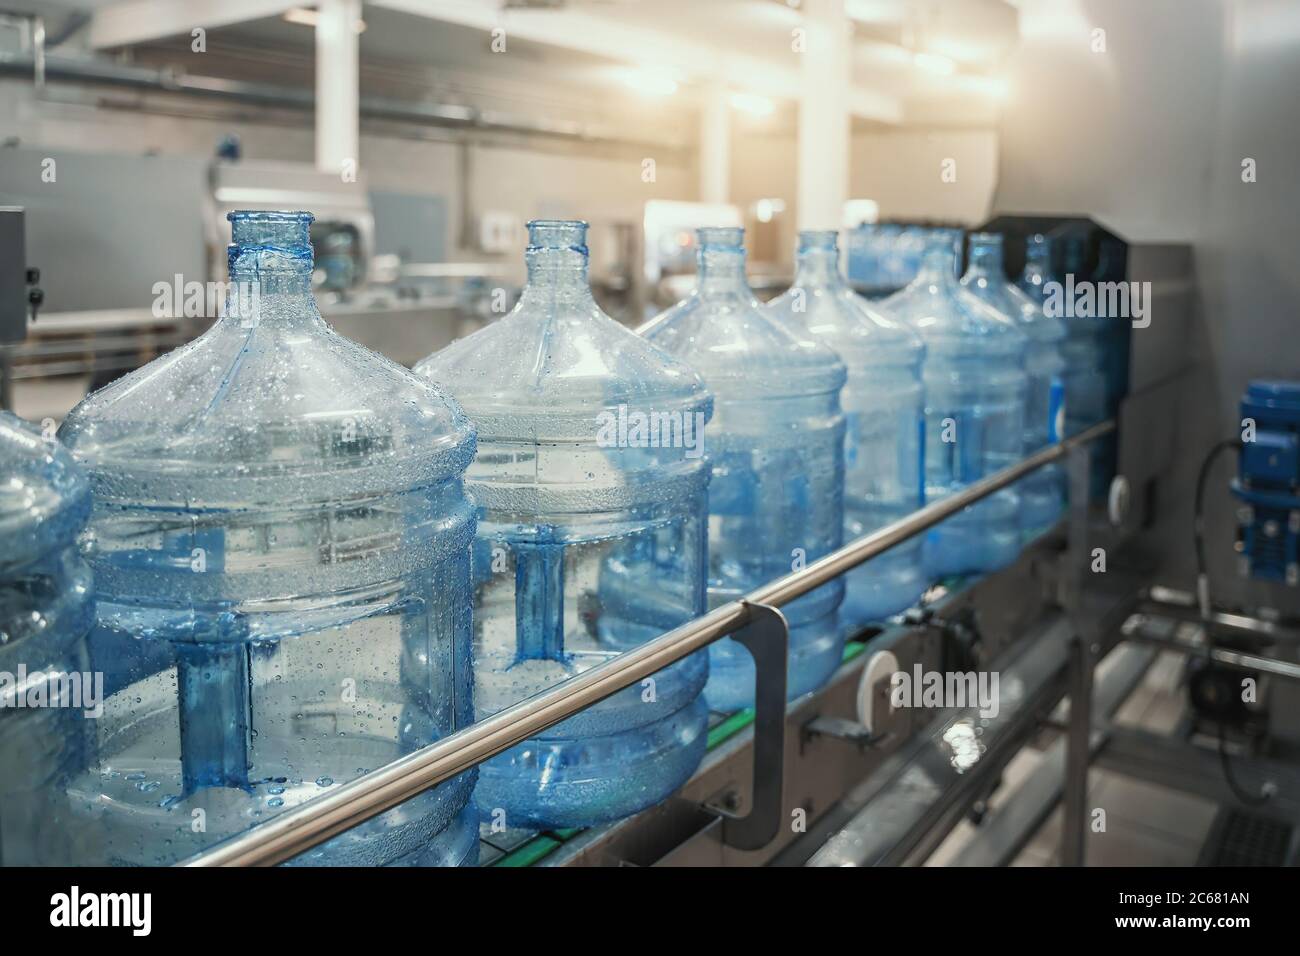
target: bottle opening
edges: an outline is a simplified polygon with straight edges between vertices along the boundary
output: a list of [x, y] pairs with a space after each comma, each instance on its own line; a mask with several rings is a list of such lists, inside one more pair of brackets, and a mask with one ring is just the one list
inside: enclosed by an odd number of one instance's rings
[[955, 278], [960, 261], [960, 232], [952, 230], [937, 230], [926, 237], [922, 259], [922, 267], [917, 277], [933, 283], [942, 278]]
[[803, 230], [798, 233], [799, 243], [798, 249], [799, 253], [817, 251], [834, 252], [838, 251], [838, 232], [834, 230]]
[[227, 218], [231, 225], [233, 245], [241, 247], [268, 247], [299, 254], [311, 252], [310, 237], [310, 227], [314, 219], [313, 213], [302, 211], [280, 211], [238, 210], [228, 214]]
[[969, 240], [969, 269], [971, 273], [978, 274], [1001, 273], [1003, 269], [1003, 251], [1004, 237], [1000, 234], [986, 232], [970, 233]]
[[[264, 291], [271, 291], [265, 284], [278, 274], [281, 284], [284, 274], [310, 275], [313, 265], [313, 249], [309, 230], [315, 218], [310, 212], [292, 211], [237, 210], [228, 214], [227, 219], [231, 224], [232, 242], [228, 249], [229, 274], [243, 278], [257, 277], [264, 285]], [[278, 291], [290, 291], [287, 287]]]
[[701, 250], [728, 250], [743, 251], [744, 228], [740, 227], [703, 227], [696, 230], [697, 242]]
[[586, 256], [588, 252], [585, 242], [588, 226], [585, 221], [575, 220], [533, 220], [528, 223], [529, 243], [528, 251], [557, 250], [570, 250]]

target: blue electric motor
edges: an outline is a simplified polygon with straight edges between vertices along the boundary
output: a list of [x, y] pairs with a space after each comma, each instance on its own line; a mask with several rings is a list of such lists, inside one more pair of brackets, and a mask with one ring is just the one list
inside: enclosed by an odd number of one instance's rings
[[[1240, 499], [1238, 544], [1243, 574], [1262, 580], [1283, 581], [1292, 587], [1300, 583], [1300, 382], [1258, 380], [1250, 383], [1240, 405], [1244, 431], [1237, 476], [1232, 491]], [[1252, 420], [1255, 428], [1252, 440], [1249, 430]]]

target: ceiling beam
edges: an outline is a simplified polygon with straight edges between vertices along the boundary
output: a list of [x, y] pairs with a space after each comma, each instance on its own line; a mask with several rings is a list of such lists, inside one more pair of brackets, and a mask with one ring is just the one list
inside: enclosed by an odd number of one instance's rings
[[[615, 11], [608, 16], [568, 9], [501, 9], [498, 0], [368, 0], [374, 6], [490, 32], [504, 27], [507, 46], [511, 37], [679, 74], [685, 79], [724, 83], [741, 90], [779, 99], [797, 98], [802, 88], [802, 73], [797, 62], [782, 64], [730, 50], [721, 36], [717, 45], [686, 39], [677, 34], [617, 23]], [[854, 116], [896, 125], [903, 120], [903, 104], [896, 98], [859, 86], [848, 91], [848, 106]]]
[[89, 32], [89, 44], [94, 49], [107, 49], [143, 43], [179, 35], [191, 35], [195, 28], [209, 29], [279, 15], [293, 7], [301, 5], [303, 1], [281, 0], [123, 0], [93, 11]]

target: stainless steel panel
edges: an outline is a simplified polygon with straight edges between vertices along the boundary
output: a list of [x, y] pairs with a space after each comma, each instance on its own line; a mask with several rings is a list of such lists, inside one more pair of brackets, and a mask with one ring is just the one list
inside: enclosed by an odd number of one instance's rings
[[449, 234], [448, 200], [442, 196], [422, 195], [371, 190], [369, 196], [375, 224], [375, 255], [399, 255], [404, 263], [437, 263], [446, 259]]
[[0, 207], [0, 345], [22, 341], [26, 334], [27, 293], [26, 280], [26, 251], [24, 239], [24, 212], [22, 207]]
[[154, 282], [171, 282], [177, 273], [187, 281], [208, 279], [202, 227], [202, 204], [207, 194], [207, 163], [199, 158], [113, 155], [19, 147], [0, 149], [0, 204], [17, 204], [26, 208], [27, 263], [40, 268], [47, 312], [151, 307]]

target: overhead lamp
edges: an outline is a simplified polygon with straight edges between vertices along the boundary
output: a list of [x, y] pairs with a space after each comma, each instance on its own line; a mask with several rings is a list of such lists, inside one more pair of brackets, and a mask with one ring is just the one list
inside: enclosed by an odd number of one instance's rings
[[761, 223], [770, 223], [776, 215], [784, 212], [786, 208], [785, 200], [778, 198], [764, 198], [756, 201], [753, 207], [754, 217]]
[[[317, 27], [319, 15], [317, 10], [305, 7], [295, 7], [283, 12], [282, 19], [287, 22], [310, 27]], [[367, 29], [364, 20], [358, 18], [355, 24], [355, 29], [358, 34], [362, 33]]]
[[678, 91], [678, 83], [672, 76], [654, 71], [640, 70], [634, 70], [623, 75], [623, 82], [629, 87], [640, 94], [655, 96], [670, 96]]
[[757, 116], [770, 116], [775, 110], [775, 105], [773, 101], [760, 95], [740, 92], [735, 92], [730, 95], [730, 103], [733, 108]]
[[917, 52], [913, 54], [913, 64], [921, 69], [940, 75], [952, 75], [956, 69], [955, 62], [947, 57], [923, 52]]
[[986, 94], [997, 99], [1007, 99], [1010, 94], [1010, 85], [1006, 78], [1000, 77], [979, 77], [976, 84], [977, 88]]

